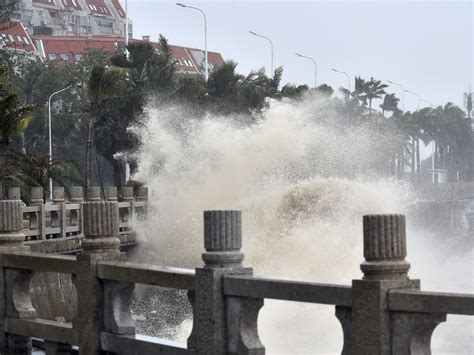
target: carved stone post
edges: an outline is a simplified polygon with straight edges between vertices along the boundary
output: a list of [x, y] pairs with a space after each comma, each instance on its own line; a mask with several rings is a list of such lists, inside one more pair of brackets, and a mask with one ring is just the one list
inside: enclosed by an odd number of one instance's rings
[[0, 269], [0, 305], [0, 352], [3, 353], [15, 352], [20, 353], [29, 353], [31, 350], [31, 342], [30, 338], [5, 333], [5, 317], [26, 318], [35, 317], [35, 311], [31, 304], [30, 289], [31, 272], [23, 270], [3, 269], [3, 254], [10, 252], [28, 252], [30, 247], [23, 245], [25, 238], [23, 231], [23, 211], [19, 188], [11, 188], [8, 192], [9, 200], [0, 200], [0, 258], [2, 262]]
[[[64, 187], [53, 187], [53, 203], [60, 206], [60, 210], [57, 214], [58, 220], [58, 226], [60, 227], [61, 231], [59, 235], [59, 237], [66, 237], [66, 207], [65, 202]], [[53, 212], [52, 214], [52, 219], [53, 217]]]
[[[36, 213], [34, 218], [35, 218], [34, 222], [36, 227], [39, 231], [39, 235], [38, 239], [42, 240], [46, 238], [45, 230], [46, 226], [44, 205], [43, 194], [43, 187], [32, 187], [31, 190], [31, 199], [30, 206], [39, 206], [39, 212]], [[30, 223], [34, 221], [30, 221]]]
[[352, 323], [352, 354], [356, 355], [369, 354], [391, 354], [390, 315], [388, 311], [388, 293], [390, 289], [419, 289], [419, 281], [408, 279], [409, 263], [405, 261], [406, 253], [406, 242], [405, 219], [404, 215], [371, 215], [363, 217], [364, 244], [364, 251], [365, 261], [360, 265], [365, 277], [361, 280], [353, 280], [352, 286], [353, 292]]
[[89, 355], [100, 354], [100, 334], [104, 317], [104, 288], [101, 282], [96, 277], [96, 263], [103, 260], [115, 260], [123, 258], [119, 250], [120, 241], [117, 237], [118, 231], [118, 201], [101, 201], [99, 188], [91, 187], [89, 191], [89, 201], [83, 204], [84, 220], [84, 237], [82, 241], [83, 253], [77, 256], [78, 272], [75, 283], [77, 288], [78, 302], [78, 314], [74, 321], [74, 328], [79, 331], [79, 348], [80, 354]]
[[196, 288], [193, 308], [194, 318], [193, 332], [188, 341], [188, 348], [195, 350], [199, 354], [213, 355], [228, 354], [264, 354], [264, 349], [259, 340], [256, 331], [256, 320], [259, 308], [263, 305], [263, 300], [243, 299], [236, 297], [226, 299], [223, 293], [223, 279], [225, 275], [240, 274], [252, 275], [252, 270], [243, 268], [241, 263], [245, 255], [240, 251], [242, 242], [241, 231], [241, 211], [204, 211], [204, 235], [206, 252], [202, 256], [205, 263], [205, 267], [196, 269]]

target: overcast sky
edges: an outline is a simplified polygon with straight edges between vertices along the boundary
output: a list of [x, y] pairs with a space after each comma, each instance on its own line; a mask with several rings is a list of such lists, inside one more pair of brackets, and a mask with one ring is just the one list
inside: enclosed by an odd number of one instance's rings
[[[374, 77], [383, 81], [389, 80], [401, 83], [406, 89], [419, 93], [421, 97], [437, 105], [450, 101], [459, 105], [463, 105], [463, 93], [473, 86], [473, 61], [474, 57], [473, 28], [474, 9], [472, 1], [455, 2], [399, 1], [362, 2], [358, 1], [298, 1], [207, 1], [180, 0], [184, 3], [199, 7], [206, 13], [208, 21], [208, 49], [222, 53], [224, 59], [232, 59], [239, 63], [238, 71], [245, 74], [264, 65], [268, 70], [270, 66], [270, 47], [267, 41], [249, 34], [249, 29], [273, 39], [275, 67], [283, 64], [285, 71], [284, 82], [314, 85], [314, 65], [309, 61], [295, 56], [296, 52], [315, 58], [318, 64], [318, 84], [327, 83], [336, 89], [342, 85], [347, 86], [347, 78], [329, 69], [334, 68], [348, 72], [351, 76], [360, 75], [364, 78]], [[173, 44], [200, 48], [204, 48], [203, 16], [197, 11], [176, 6], [176, 1], [128, 0], [129, 16], [133, 22], [135, 39], [148, 34], [156, 41], [160, 32]], [[416, 110], [418, 100], [415, 95], [405, 94], [406, 110]], [[401, 88], [393, 86], [388, 89], [401, 97]]]

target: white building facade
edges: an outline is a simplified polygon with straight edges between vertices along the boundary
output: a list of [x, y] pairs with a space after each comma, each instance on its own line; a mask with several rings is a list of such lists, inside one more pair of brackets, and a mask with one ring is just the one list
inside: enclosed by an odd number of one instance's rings
[[[13, 17], [21, 21], [30, 35], [38, 36], [89, 36], [93, 35], [102, 36], [106, 36], [125, 37], [125, 13], [121, 5], [119, 0], [19, 0], [18, 7]], [[129, 23], [129, 35], [132, 27]]]

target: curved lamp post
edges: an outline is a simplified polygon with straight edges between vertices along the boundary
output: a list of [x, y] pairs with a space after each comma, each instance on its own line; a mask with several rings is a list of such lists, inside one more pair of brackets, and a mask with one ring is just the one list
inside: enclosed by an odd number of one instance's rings
[[207, 19], [205, 14], [202, 9], [201, 9], [197, 7], [191, 6], [184, 4], [180, 3], [176, 3], [176, 5], [180, 6], [180, 7], [193, 9], [199, 11], [203, 15], [204, 19], [204, 29], [205, 49], [205, 78], [207, 82], [209, 77], [208, 66], [208, 60], [207, 41]]
[[295, 53], [296, 56], [307, 59], [311, 60], [314, 64], [315, 68], [314, 79], [314, 86], [316, 89], [317, 85], [317, 63], [314, 58], [297, 53]]
[[263, 38], [269, 41], [271, 48], [271, 75], [273, 75], [273, 66], [274, 59], [273, 61], [274, 55], [273, 43], [272, 41], [269, 37], [259, 34], [258, 34], [253, 31], [249, 31], [249, 33], [255, 36]]
[[393, 84], [399, 86], [402, 90], [402, 110], [405, 111], [405, 91], [404, 87], [401, 84], [388, 80], [387, 79], [388, 83]]

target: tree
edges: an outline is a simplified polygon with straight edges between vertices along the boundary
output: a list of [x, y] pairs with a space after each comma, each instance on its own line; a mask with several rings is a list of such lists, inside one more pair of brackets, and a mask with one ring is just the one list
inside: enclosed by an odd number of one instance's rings
[[330, 97], [333, 95], [334, 91], [332, 87], [326, 84], [320, 84], [316, 89], [316, 91], [323, 95], [323, 96]]
[[18, 0], [0, 0], [0, 29], [2, 29], [6, 24], [15, 10], [17, 6]]
[[5, 190], [5, 165], [6, 157], [9, 152], [9, 146], [13, 138], [23, 132], [31, 121], [32, 113], [38, 106], [36, 105], [23, 105], [17, 93], [13, 92], [11, 88], [11, 81], [9, 75], [9, 69], [7, 63], [3, 62], [0, 66], [0, 188], [1, 192], [0, 197], [4, 198], [3, 194]]
[[90, 188], [92, 183], [93, 173], [92, 155], [94, 147], [94, 141], [95, 125], [98, 117], [99, 111], [104, 103], [108, 100], [114, 97], [119, 96], [124, 92], [129, 81], [129, 75], [128, 71], [114, 66], [110, 67], [94, 66], [91, 72], [87, 87], [87, 91], [90, 107], [89, 112], [89, 116], [87, 124], [87, 133], [85, 155], [85, 183], [86, 189]]
[[393, 93], [391, 94], [386, 94], [384, 97], [383, 103], [379, 106], [382, 110], [382, 114], [385, 115], [385, 112], [394, 112], [399, 111], [398, 105], [399, 99]]
[[364, 83], [362, 87], [362, 93], [363, 101], [366, 102], [368, 101], [369, 115], [371, 115], [372, 111], [372, 103], [373, 99], [378, 99], [380, 98], [386, 93], [384, 89], [388, 87], [388, 85], [384, 84], [382, 84], [380, 80], [376, 80], [372, 77], [369, 81]]

